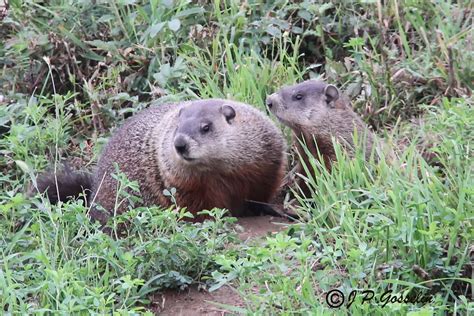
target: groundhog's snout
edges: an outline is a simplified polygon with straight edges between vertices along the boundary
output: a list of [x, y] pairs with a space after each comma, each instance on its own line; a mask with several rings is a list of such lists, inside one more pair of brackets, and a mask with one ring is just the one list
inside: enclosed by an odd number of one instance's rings
[[279, 93], [274, 93], [268, 96], [267, 95], [266, 102], [267, 110], [268, 110], [278, 117], [279, 117], [279, 112], [281, 111], [282, 107], [282, 105], [280, 97], [278, 94]]
[[275, 94], [271, 94], [273, 95], [269, 95], [266, 99], [266, 104], [269, 110], [272, 110], [273, 107], [275, 102]]
[[183, 135], [177, 135], [174, 140], [174, 146], [178, 154], [184, 157], [185, 156], [188, 154], [188, 143], [186, 139]]

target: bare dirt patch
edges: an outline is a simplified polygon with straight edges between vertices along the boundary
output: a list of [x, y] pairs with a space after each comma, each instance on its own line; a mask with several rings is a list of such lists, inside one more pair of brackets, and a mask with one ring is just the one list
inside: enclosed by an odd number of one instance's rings
[[[175, 315], [179, 316], [196, 315], [228, 315], [230, 312], [223, 307], [211, 303], [214, 302], [231, 306], [243, 307], [244, 303], [242, 299], [235, 289], [227, 285], [211, 293], [204, 290], [199, 290], [196, 285], [183, 291], [170, 290], [154, 295], [152, 305], [148, 307], [157, 315]], [[241, 227], [238, 227], [239, 237], [244, 241], [254, 240], [272, 233], [278, 232], [286, 228], [289, 223], [287, 220], [270, 216], [252, 217], [240, 218], [237, 223]]]
[[203, 290], [198, 290], [197, 286], [193, 286], [183, 291], [176, 291], [170, 290], [154, 296], [154, 305], [153, 312], [157, 315], [182, 316], [193, 315], [210, 315], [214, 316], [221, 315], [226, 315], [230, 312], [222, 307], [221, 307], [211, 303], [214, 302], [231, 306], [236, 306], [240, 307], [244, 306], [243, 301], [236, 291], [236, 290], [228, 286], [223, 286], [218, 290], [211, 293]]
[[256, 217], [249, 217], [239, 218], [237, 223], [243, 230], [239, 233], [239, 237], [243, 240], [253, 239], [265, 236], [272, 233], [276, 233], [280, 231], [285, 229], [290, 223], [284, 219], [271, 216], [258, 216]]

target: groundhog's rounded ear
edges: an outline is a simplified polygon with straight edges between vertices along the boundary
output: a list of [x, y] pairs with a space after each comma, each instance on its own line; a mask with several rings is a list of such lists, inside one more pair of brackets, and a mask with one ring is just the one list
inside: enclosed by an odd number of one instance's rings
[[182, 107], [181, 107], [178, 112], [178, 117], [180, 117], [182, 113], [184, 108]]
[[236, 113], [233, 107], [227, 104], [223, 104], [221, 108], [221, 112], [229, 123], [234, 117], [235, 119]]
[[324, 93], [326, 97], [327, 102], [329, 103], [335, 101], [339, 98], [339, 90], [333, 85], [327, 85], [324, 90]]

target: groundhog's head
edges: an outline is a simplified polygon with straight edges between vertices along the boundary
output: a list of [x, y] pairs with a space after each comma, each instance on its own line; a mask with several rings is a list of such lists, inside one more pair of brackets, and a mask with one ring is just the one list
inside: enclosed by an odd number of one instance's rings
[[266, 104], [270, 111], [284, 124], [294, 129], [304, 129], [305, 126], [317, 126], [324, 123], [323, 121], [336, 109], [336, 102], [339, 98], [339, 90], [333, 85], [327, 84], [321, 81], [309, 80], [292, 86], [284, 87], [275, 93], [267, 97]]
[[229, 158], [229, 151], [224, 149], [227, 147], [227, 140], [232, 138], [232, 134], [235, 134], [233, 123], [237, 114], [235, 109], [232, 105], [217, 101], [204, 100], [202, 101], [197, 101], [180, 109], [178, 116], [178, 122], [173, 141], [174, 150], [179, 161], [185, 164], [189, 164], [197, 166], [201, 164], [218, 166]]

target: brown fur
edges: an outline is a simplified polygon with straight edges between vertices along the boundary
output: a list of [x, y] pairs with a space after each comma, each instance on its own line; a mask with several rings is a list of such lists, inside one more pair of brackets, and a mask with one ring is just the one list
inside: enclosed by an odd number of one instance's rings
[[[126, 201], [120, 204], [121, 198], [116, 201], [118, 183], [112, 176], [115, 171], [114, 162], [129, 180], [138, 181], [142, 202], [134, 206], [144, 206], [159, 205], [165, 207], [172, 206], [172, 199], [162, 194], [165, 189], [176, 188], [175, 200], [179, 207], [186, 207], [193, 215], [202, 210], [216, 207], [229, 209], [234, 216], [248, 215], [247, 200], [268, 203], [280, 187], [286, 168], [286, 160], [284, 156], [286, 146], [283, 136], [270, 119], [249, 105], [231, 101], [215, 99], [211, 99], [152, 107], [137, 114], [128, 120], [113, 134], [100, 157], [94, 176], [92, 190], [93, 207], [90, 216], [104, 224], [110, 216], [127, 211], [130, 206]], [[177, 152], [176, 141], [178, 135], [186, 140], [189, 147], [189, 155], [197, 157], [189, 161], [185, 159]], [[207, 136], [197, 132], [205, 120], [210, 120], [215, 131]], [[235, 111], [235, 117], [226, 117], [223, 111], [224, 106], [231, 106]], [[197, 216], [195, 221], [204, 220], [205, 216]], [[100, 205], [105, 211], [95, 206]]]

